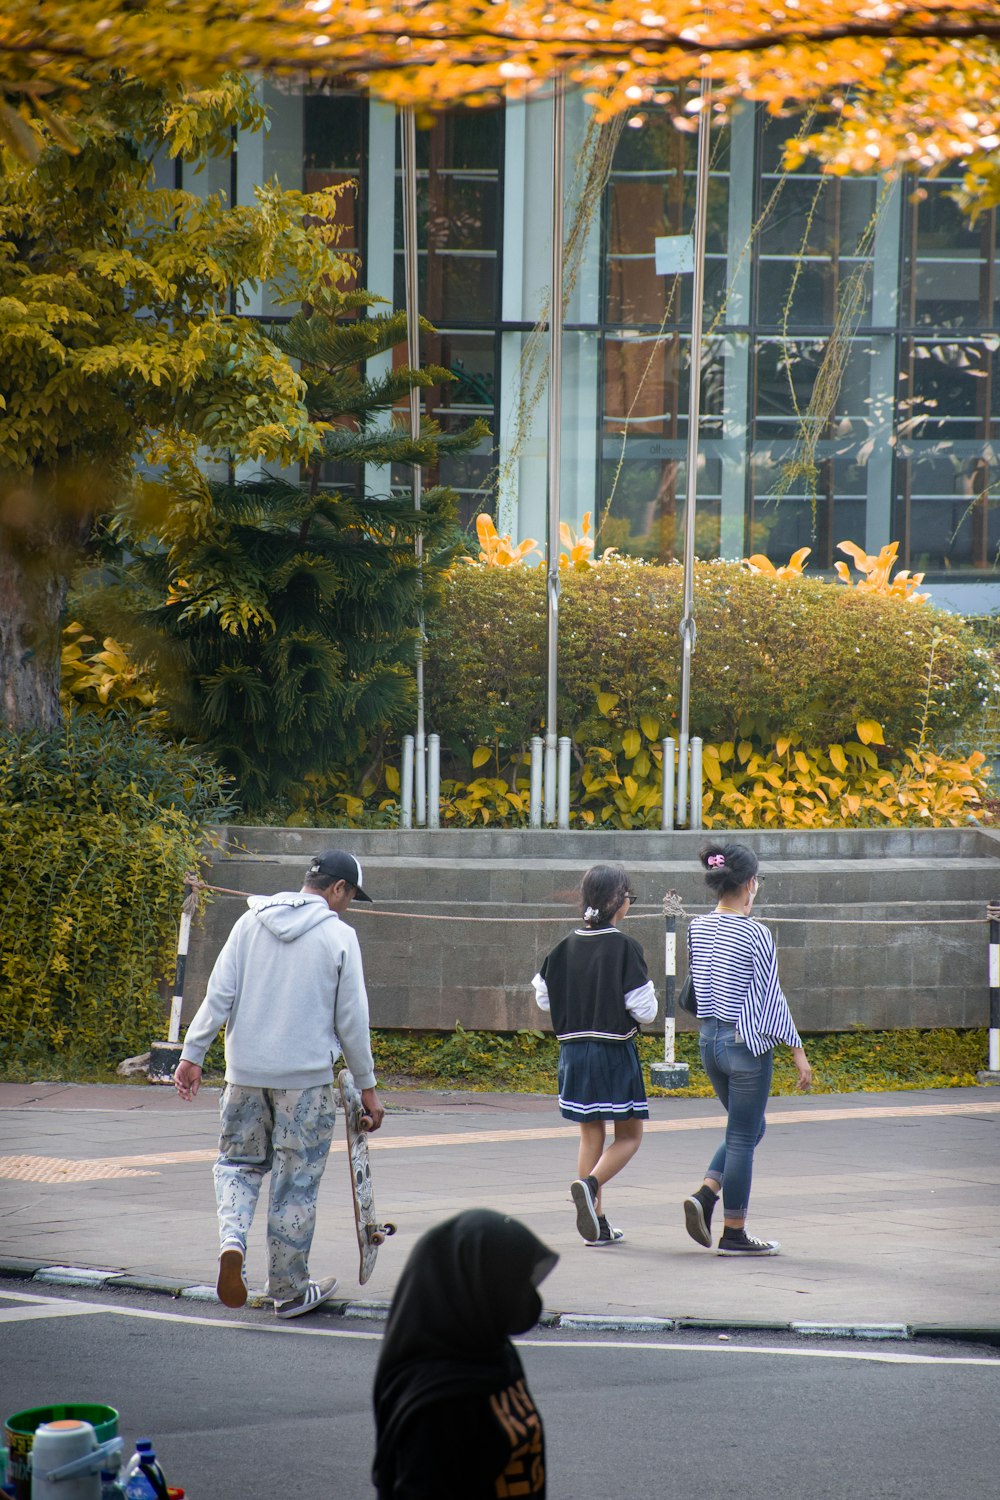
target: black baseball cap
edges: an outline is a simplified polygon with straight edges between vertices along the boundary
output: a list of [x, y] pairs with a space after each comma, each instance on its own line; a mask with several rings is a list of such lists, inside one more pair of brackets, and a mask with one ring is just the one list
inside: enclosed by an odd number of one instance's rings
[[356, 891], [356, 899], [370, 903], [372, 899], [362, 888], [363, 874], [360, 862], [349, 852], [334, 849], [326, 851], [314, 857], [307, 871], [309, 877], [321, 876], [333, 883], [342, 879], [348, 884], [354, 886]]

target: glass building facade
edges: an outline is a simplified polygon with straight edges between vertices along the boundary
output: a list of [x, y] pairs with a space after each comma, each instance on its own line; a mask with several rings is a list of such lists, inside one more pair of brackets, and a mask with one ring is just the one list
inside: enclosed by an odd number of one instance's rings
[[[1000, 471], [996, 453], [1000, 335], [996, 209], [970, 222], [951, 197], [958, 179], [895, 182], [781, 171], [781, 147], [793, 125], [747, 110], [713, 136], [708, 211], [704, 369], [696, 538], [698, 556], [737, 558], [759, 551], [781, 564], [799, 547], [811, 546], [810, 571], [831, 570], [843, 539], [874, 551], [897, 539], [900, 566], [924, 572], [935, 602], [973, 614], [1000, 608]], [[567, 302], [563, 353], [562, 518], [577, 528], [588, 510], [599, 523], [599, 546], [667, 562], [681, 550], [690, 376], [691, 275], [657, 275], [654, 241], [692, 231], [696, 140], [656, 112], [598, 131], [581, 99], [567, 100]], [[484, 509], [517, 539], [545, 534], [547, 335], [536, 332], [547, 313], [551, 211], [551, 102], [542, 99], [499, 109], [451, 112], [418, 134], [419, 308], [438, 331], [424, 340], [423, 357], [450, 370], [456, 380], [425, 393], [427, 410], [448, 430], [482, 415], [494, 434], [476, 453], [445, 459], [435, 479], [455, 486], [466, 523]], [[348, 93], [297, 93], [268, 86], [271, 134], [241, 141], [233, 191], [247, 202], [255, 183], [276, 176], [289, 188], [353, 183], [340, 201], [345, 247], [358, 252], [358, 283], [397, 306], [404, 305], [399, 131], [393, 110]], [[385, 489], [385, 475], [330, 477]], [[271, 313], [265, 291], [254, 311]]]

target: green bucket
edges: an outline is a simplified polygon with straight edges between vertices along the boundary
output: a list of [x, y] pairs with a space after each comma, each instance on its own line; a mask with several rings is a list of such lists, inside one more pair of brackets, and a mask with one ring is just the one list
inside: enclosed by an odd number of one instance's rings
[[41, 1425], [57, 1421], [74, 1420], [87, 1422], [94, 1428], [97, 1442], [102, 1443], [118, 1435], [118, 1411], [108, 1405], [90, 1404], [56, 1404], [49, 1406], [31, 1409], [16, 1413], [6, 1419], [4, 1435], [9, 1452], [8, 1483], [14, 1486], [15, 1500], [30, 1500], [31, 1476], [28, 1461], [37, 1428]]

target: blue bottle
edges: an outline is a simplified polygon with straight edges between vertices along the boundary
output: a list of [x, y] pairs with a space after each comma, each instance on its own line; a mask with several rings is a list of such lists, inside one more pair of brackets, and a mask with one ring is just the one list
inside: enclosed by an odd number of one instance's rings
[[126, 1500], [168, 1500], [166, 1483], [150, 1441], [142, 1439], [137, 1442], [136, 1451], [129, 1460], [124, 1473], [124, 1491]]

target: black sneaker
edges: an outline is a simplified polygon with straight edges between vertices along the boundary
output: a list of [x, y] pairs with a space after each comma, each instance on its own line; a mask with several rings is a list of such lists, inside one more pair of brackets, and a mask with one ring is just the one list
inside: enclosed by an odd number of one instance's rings
[[586, 1241], [593, 1242], [600, 1238], [600, 1225], [596, 1209], [596, 1201], [598, 1186], [595, 1177], [590, 1176], [572, 1182], [570, 1192], [577, 1211], [576, 1221], [578, 1232]]
[[683, 1204], [687, 1231], [691, 1238], [704, 1247], [710, 1248], [712, 1244], [711, 1223], [714, 1208], [717, 1201], [717, 1195], [703, 1185], [685, 1199]]
[[587, 1242], [586, 1248], [599, 1248], [619, 1243], [623, 1241], [625, 1237], [623, 1231], [609, 1224], [607, 1218], [601, 1214], [598, 1219], [600, 1230], [598, 1238]]
[[760, 1240], [748, 1235], [744, 1229], [735, 1229], [727, 1227], [721, 1236], [716, 1254], [723, 1256], [773, 1256], [780, 1253], [780, 1243]]

